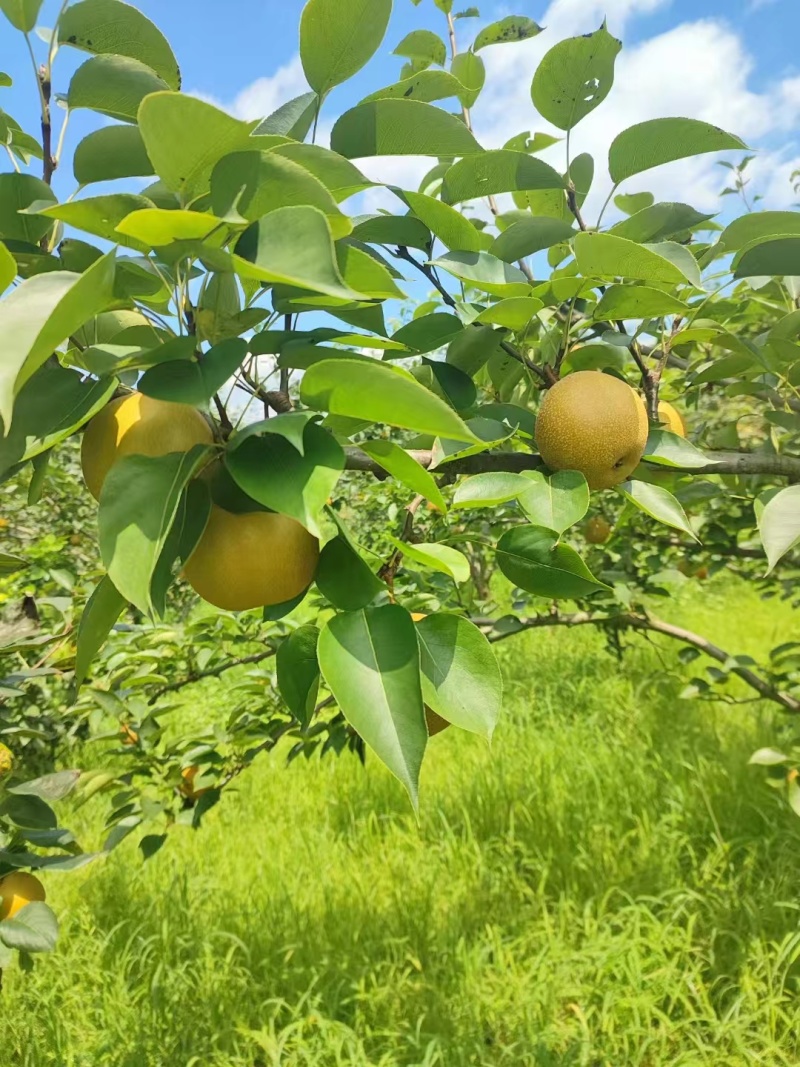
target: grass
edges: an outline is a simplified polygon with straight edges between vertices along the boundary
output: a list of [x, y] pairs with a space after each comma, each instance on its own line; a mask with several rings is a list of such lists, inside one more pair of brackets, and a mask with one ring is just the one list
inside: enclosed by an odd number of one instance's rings
[[[791, 1065], [800, 1057], [800, 825], [746, 761], [754, 748], [773, 742], [776, 716], [769, 707], [692, 704], [676, 699], [686, 679], [675, 668], [674, 649], [650, 649], [640, 639], [620, 670], [595, 633], [547, 631], [516, 637], [502, 646], [508, 708], [491, 753], [476, 739], [452, 730], [432, 743], [423, 778], [421, 824], [417, 826], [396, 783], [371, 759], [365, 772], [352, 757], [284, 767], [278, 757], [260, 763], [196, 833], [184, 829], [144, 867], [129, 843], [80, 875], [49, 877], [47, 890], [64, 923], [59, 951], [28, 975], [7, 974], [0, 1020], [1, 1067], [563, 1067]], [[671, 615], [737, 652], [764, 653], [791, 624], [789, 614], [721, 581]], [[209, 717], [226, 693], [222, 682], [191, 697]]]

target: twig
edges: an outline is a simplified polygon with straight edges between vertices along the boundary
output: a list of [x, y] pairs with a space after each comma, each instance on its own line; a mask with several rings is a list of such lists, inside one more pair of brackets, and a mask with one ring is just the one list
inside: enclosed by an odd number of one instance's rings
[[151, 706], [166, 693], [176, 691], [206, 678], [217, 677], [229, 670], [239, 666], [258, 663], [275, 655], [276, 649], [271, 647], [261, 652], [238, 659], [225, 662], [213, 668], [199, 672], [195, 672], [178, 681], [164, 685], [155, 692], [148, 702]]
[[577, 203], [576, 192], [573, 182], [570, 180], [567, 192], [567, 200], [569, 208], [578, 223], [580, 229], [585, 232], [587, 227]]
[[[395, 256], [408, 262], [423, 274], [437, 290], [446, 304], [451, 308], [455, 309], [457, 305], [455, 300], [442, 284], [429, 264], [421, 263], [413, 257], [405, 246], [399, 246], [395, 252]], [[537, 375], [546, 386], [552, 385], [557, 379], [551, 368], [537, 365], [508, 342], [501, 340], [501, 346], [506, 353], [521, 363], [530, 371]]]
[[[800, 478], [800, 457], [751, 453], [719, 453], [706, 453], [709, 462], [701, 467], [669, 467], [671, 471], [694, 475], [768, 475], [791, 478]], [[489, 472], [518, 472], [541, 469], [544, 465], [539, 455], [520, 452], [485, 452], [447, 462], [442, 467], [442, 472], [457, 474], [471, 474]], [[376, 461], [356, 447], [346, 449], [346, 469], [373, 473], [381, 478], [389, 477], [388, 472]], [[433, 462], [433, 453], [428, 450], [410, 450], [408, 454], [427, 469]]]
[[[624, 630], [630, 629], [661, 634], [693, 647], [717, 662], [727, 664], [731, 662], [732, 656], [700, 635], [652, 617], [631, 613], [616, 615], [603, 615], [586, 612], [578, 612], [568, 615], [548, 614], [520, 620], [520, 628], [506, 633], [489, 635], [489, 641], [498, 642], [523, 631], [541, 627], [594, 625]], [[748, 668], [737, 664], [729, 670], [764, 698], [774, 701], [786, 710], [794, 714], [800, 713], [800, 700], [778, 689]], [[472, 619], [476, 624], [485, 630], [493, 629], [494, 621], [489, 619]]]
[[233, 425], [227, 413], [224, 403], [218, 393], [215, 393], [213, 399], [219, 418], [222, 429], [229, 435], [233, 430]]
[[[386, 583], [392, 595], [394, 579], [401, 563], [403, 558], [403, 550], [396, 548], [387, 562], [379, 571], [379, 578]], [[423, 495], [417, 495], [405, 509], [406, 513], [400, 540], [406, 542], [411, 535], [417, 510], [425, 499]]]

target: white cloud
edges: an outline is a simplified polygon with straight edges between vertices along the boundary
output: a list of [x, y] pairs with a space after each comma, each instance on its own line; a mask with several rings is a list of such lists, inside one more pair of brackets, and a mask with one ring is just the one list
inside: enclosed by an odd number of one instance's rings
[[222, 102], [219, 98], [200, 92], [193, 94], [243, 120], [252, 120], [266, 117], [287, 101], [310, 91], [305, 78], [299, 55], [295, 55], [288, 63], [281, 67], [271, 76], [259, 78], [246, 87], [231, 102]]
[[[786, 77], [759, 92], [749, 87], [755, 64], [739, 33], [723, 19], [705, 18], [681, 24], [625, 47], [617, 58], [615, 84], [607, 99], [576, 127], [572, 135], [572, 153], [589, 152], [596, 161], [595, 183], [585, 211], [591, 221], [611, 187], [605, 166], [609, 144], [620, 131], [637, 122], [661, 116], [692, 116], [716, 124], [736, 134], [760, 153], [751, 167], [752, 190], [764, 194], [764, 206], [786, 206], [796, 199], [787, 176], [797, 167], [800, 148], [795, 132], [800, 116], [800, 76]], [[522, 130], [553, 130], [535, 113], [530, 96], [531, 78], [543, 54], [562, 38], [595, 30], [606, 17], [610, 33], [623, 38], [630, 22], [670, 6], [671, 0], [553, 0], [541, 20], [546, 32], [523, 44], [489, 47], [482, 53], [487, 66], [487, 84], [473, 115], [476, 135], [484, 146], [497, 147]], [[623, 190], [647, 189], [660, 198], [684, 200], [703, 210], [718, 210], [726, 204], [717, 198], [726, 178], [713, 156], [701, 156], [673, 163], [629, 180]], [[259, 78], [227, 104], [211, 101], [244, 119], [264, 117], [288, 100], [308, 90], [298, 55], [269, 77]], [[413, 189], [436, 161], [430, 158], [400, 157], [358, 160], [359, 167], [372, 179]], [[386, 190], [376, 189], [359, 198], [358, 210], [396, 209], [397, 199]], [[565, 166], [563, 142], [542, 155], [560, 170]], [[328, 144], [329, 126], [320, 129], [317, 143]], [[773, 0], [753, 0], [761, 5]]]
[[[800, 116], [800, 78], [788, 78], [760, 94], [748, 87], [755, 63], [737, 33], [723, 20], [705, 19], [685, 23], [623, 49], [617, 60], [615, 85], [606, 101], [577, 127], [572, 135], [572, 153], [588, 152], [595, 158], [596, 178], [587, 209], [590, 219], [612, 186], [605, 170], [608, 146], [618, 132], [635, 123], [656, 117], [685, 115], [718, 124], [757, 148], [766, 135], [786, 135]], [[523, 129], [548, 130], [533, 108], [530, 97], [531, 76], [543, 54], [560, 37], [594, 29], [601, 6], [592, 0], [554, 0], [543, 20], [549, 32], [515, 47], [513, 56], [501, 46], [486, 50], [487, 84], [476, 115], [476, 133], [485, 145], [498, 146]], [[722, 185], [722, 172], [711, 155], [682, 161], [633, 178], [625, 189], [650, 189], [657, 197], [685, 200], [702, 209], [720, 208], [718, 193]], [[629, 17], [661, 7], [659, 0], [612, 0], [601, 5], [608, 13], [609, 31], [618, 35]], [[764, 190], [768, 204], [786, 204], [793, 199], [789, 185], [772, 179]], [[544, 158], [563, 170], [565, 149], [562, 143], [545, 153]], [[772, 150], [771, 163], [783, 165], [787, 151]]]

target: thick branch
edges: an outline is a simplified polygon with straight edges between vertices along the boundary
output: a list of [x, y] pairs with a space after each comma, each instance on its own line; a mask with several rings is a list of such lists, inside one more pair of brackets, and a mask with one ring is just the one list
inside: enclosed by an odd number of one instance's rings
[[[668, 469], [676, 472], [697, 475], [719, 475], [723, 474], [746, 475], [769, 475], [800, 479], [800, 457], [751, 453], [721, 453], [708, 453], [709, 463], [701, 467], [673, 467]], [[458, 474], [471, 474], [489, 472], [520, 472], [540, 469], [544, 466], [540, 456], [521, 452], [485, 452], [448, 462], [442, 468], [443, 472]], [[380, 464], [356, 447], [347, 449], [347, 469], [371, 472], [381, 478], [389, 476]], [[433, 460], [433, 452], [426, 450], [412, 450], [408, 453], [424, 467], [429, 468]]]
[[[699, 635], [687, 630], [648, 616], [636, 614], [605, 615], [586, 612], [579, 612], [568, 615], [548, 614], [520, 620], [520, 629], [490, 636], [490, 641], [497, 642], [522, 631], [542, 627], [591, 625], [658, 633], [693, 647], [717, 662], [727, 665], [732, 659], [730, 654]], [[731, 672], [761, 696], [778, 704], [785, 710], [795, 714], [800, 713], [800, 700], [789, 694], [779, 690], [747, 667], [737, 665], [730, 668]], [[493, 628], [495, 621], [487, 619], [473, 619], [484, 631]]]
[[217, 677], [231, 669], [240, 666], [258, 663], [275, 655], [276, 649], [271, 647], [261, 652], [234, 660], [229, 660], [213, 668], [191, 674], [176, 682], [170, 683], [159, 688], [149, 700], [149, 705], [153, 705], [161, 697], [167, 693], [176, 691], [206, 678]]

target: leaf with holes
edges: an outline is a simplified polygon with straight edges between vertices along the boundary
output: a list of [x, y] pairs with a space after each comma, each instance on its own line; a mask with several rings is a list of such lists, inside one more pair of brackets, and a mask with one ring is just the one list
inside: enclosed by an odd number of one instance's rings
[[533, 104], [543, 117], [561, 130], [570, 130], [599, 105], [606, 97], [613, 86], [615, 61], [622, 43], [610, 35], [604, 24], [593, 33], [560, 41], [548, 51], [540, 63], [533, 78], [531, 93]]

